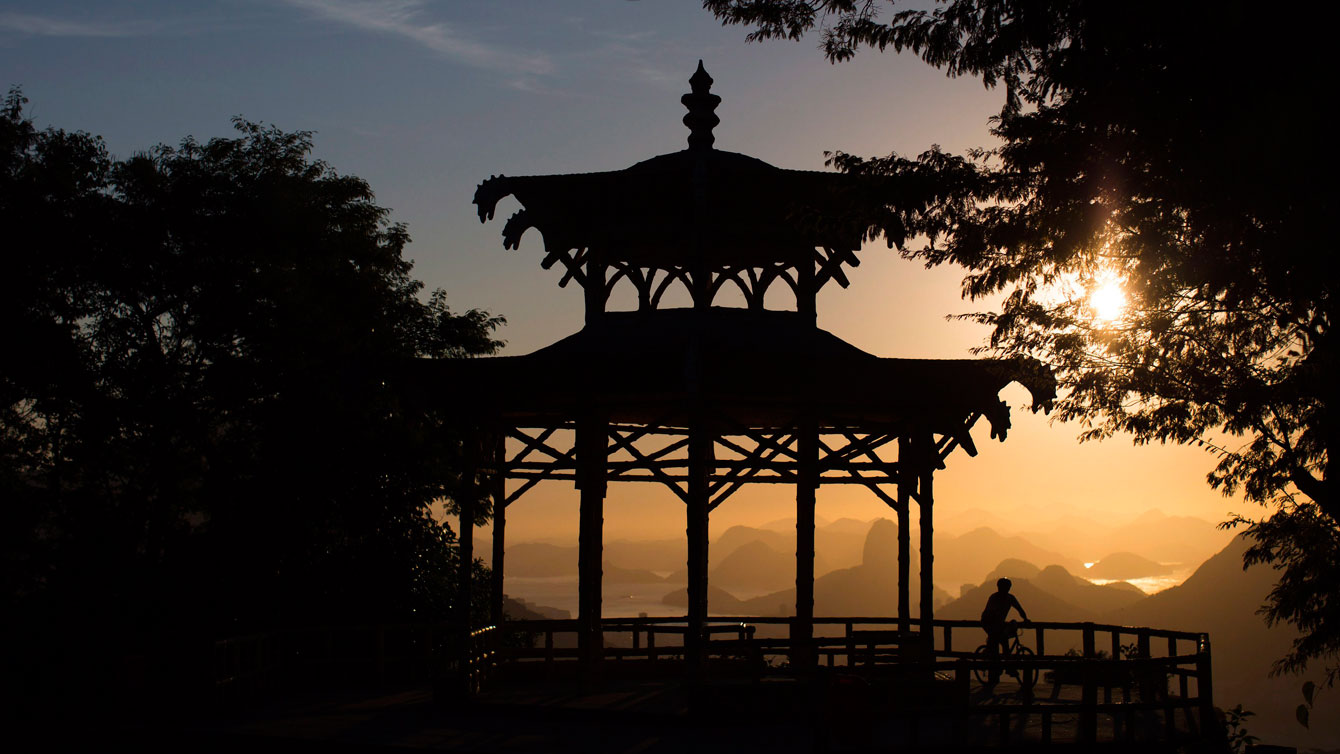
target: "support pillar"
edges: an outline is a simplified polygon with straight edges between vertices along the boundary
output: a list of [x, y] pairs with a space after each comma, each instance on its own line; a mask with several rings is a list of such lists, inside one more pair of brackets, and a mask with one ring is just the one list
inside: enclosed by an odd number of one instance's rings
[[460, 488], [456, 495], [459, 513], [458, 526], [459, 561], [458, 565], [457, 596], [454, 613], [456, 652], [459, 674], [459, 693], [470, 694], [470, 666], [472, 661], [470, 639], [472, 629], [471, 618], [471, 597], [473, 593], [473, 583], [475, 496], [478, 492], [475, 485], [477, 437], [469, 437], [465, 442], [465, 463], [462, 473]]
[[910, 438], [901, 436], [898, 441], [898, 474], [897, 491], [899, 507], [897, 511], [898, 521], [898, 608], [899, 630], [904, 633], [910, 630], [910, 507], [913, 487], [916, 483]]
[[691, 668], [700, 668], [706, 660], [705, 632], [708, 610], [708, 538], [710, 474], [713, 465], [712, 438], [701, 415], [695, 417], [689, 430], [688, 461], [688, 493], [686, 534], [687, 540], [688, 603], [687, 630], [685, 637], [686, 658]]
[[795, 615], [791, 625], [792, 665], [799, 669], [811, 668], [816, 664], [813, 648], [814, 598], [814, 546], [816, 495], [818, 484], [818, 424], [809, 418], [800, 422], [797, 441], [798, 456], [796, 490], [796, 596]]
[[603, 633], [601, 629], [603, 565], [603, 505], [606, 489], [607, 440], [608, 428], [603, 417], [589, 415], [578, 422], [576, 441], [577, 445], [578, 481], [580, 492], [578, 569], [579, 573], [578, 638], [580, 660], [589, 672], [597, 667], [603, 653]]
[[927, 639], [931, 636], [930, 621], [934, 618], [933, 595], [933, 474], [935, 466], [935, 451], [933, 437], [929, 433], [921, 441], [922, 447], [917, 454], [919, 481], [920, 547], [920, 614], [921, 624]]
[[492, 483], [492, 501], [493, 519], [492, 542], [492, 592], [490, 621], [493, 625], [500, 626], [504, 618], [504, 604], [506, 501], [506, 457], [505, 440], [501, 431], [494, 447], [494, 467], [496, 471]]

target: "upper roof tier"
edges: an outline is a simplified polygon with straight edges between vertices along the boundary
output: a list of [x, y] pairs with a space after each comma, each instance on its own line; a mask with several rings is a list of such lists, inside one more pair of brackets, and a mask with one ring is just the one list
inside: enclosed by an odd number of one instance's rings
[[884, 202], [871, 189], [872, 178], [835, 173], [781, 169], [749, 156], [713, 149], [712, 128], [720, 121], [713, 111], [721, 99], [710, 92], [712, 81], [700, 63], [690, 82], [693, 91], [681, 99], [689, 111], [683, 120], [691, 131], [687, 150], [654, 157], [619, 171], [562, 175], [489, 178], [478, 187], [474, 199], [481, 221], [493, 218], [497, 201], [512, 194], [524, 207], [508, 220], [503, 230], [505, 248], [517, 248], [522, 234], [532, 226], [542, 233], [547, 253], [557, 255], [584, 248], [592, 261], [664, 268], [705, 266], [712, 269], [807, 264], [822, 247], [850, 264]]

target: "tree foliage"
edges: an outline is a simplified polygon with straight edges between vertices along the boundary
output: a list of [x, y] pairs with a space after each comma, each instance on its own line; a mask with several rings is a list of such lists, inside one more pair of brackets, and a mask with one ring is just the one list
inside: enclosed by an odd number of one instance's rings
[[[703, 4], [724, 22], [751, 25], [750, 39], [801, 38], [818, 27], [823, 54], [832, 62], [847, 60], [863, 48], [911, 52], [951, 76], [970, 75], [1004, 89], [1003, 107], [990, 124], [998, 146], [956, 156], [933, 148], [918, 157], [830, 155], [840, 170], [895, 178], [888, 211], [870, 227], [912, 259], [964, 266], [963, 294], [971, 299], [1001, 297], [999, 311], [972, 316], [991, 327], [989, 351], [1038, 357], [1053, 367], [1065, 390], [1057, 404], [1061, 418], [1080, 421], [1085, 439], [1128, 433], [1138, 442], [1201, 443], [1220, 457], [1209, 484], [1273, 507], [1269, 519], [1247, 522], [1256, 543], [1246, 558], [1280, 568], [1281, 580], [1264, 611], [1268, 621], [1289, 621], [1305, 633], [1276, 670], [1302, 670], [1310, 659], [1340, 657], [1340, 595], [1335, 560], [1317, 556], [1340, 548], [1340, 503], [1327, 465], [1337, 443], [1332, 216], [1337, 191], [1325, 92], [1318, 75], [1328, 69], [1330, 16], [1304, 18], [1241, 2], [1192, 3], [983, 0], [950, 0], [930, 10], [904, 10], [873, 0], [708, 0]], [[1090, 294], [1105, 281], [1122, 287], [1128, 305], [1120, 317], [1102, 318]], [[926, 243], [907, 247], [903, 239], [920, 236]]]
[[0, 115], [0, 213], [5, 229], [0, 305], [7, 353], [0, 374], [0, 443], [7, 606], [51, 626], [80, 615], [97, 615], [101, 632], [147, 643], [165, 631], [197, 636], [324, 621], [370, 622], [446, 616], [456, 555], [454, 533], [428, 514], [433, 500], [478, 494], [478, 485], [459, 473], [463, 441], [442, 412], [405, 403], [384, 377], [394, 363], [416, 357], [464, 357], [495, 352], [501, 319], [479, 311], [452, 313], [441, 290], [424, 299], [403, 253], [410, 235], [377, 204], [367, 183], [311, 158], [312, 135], [236, 120], [235, 138], [189, 139], [124, 159], [113, 158], [97, 136], [36, 127], [24, 116], [22, 95], [12, 90]]

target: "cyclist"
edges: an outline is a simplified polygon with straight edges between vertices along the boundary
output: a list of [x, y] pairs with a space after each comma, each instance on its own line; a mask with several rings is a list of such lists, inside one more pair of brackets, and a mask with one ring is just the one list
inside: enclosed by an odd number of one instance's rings
[[[1009, 652], [1009, 641], [1015, 632], [1006, 620], [1011, 608], [1015, 609], [1024, 621], [1028, 621], [1027, 614], [1015, 596], [1009, 593], [1013, 583], [1010, 579], [1003, 577], [997, 580], [997, 592], [990, 596], [981, 615], [981, 621], [987, 635], [987, 645], [989, 649], [989, 655], [993, 661], [998, 659]], [[993, 686], [998, 682], [1001, 672], [999, 666], [993, 664], [989, 676], [988, 687]]]

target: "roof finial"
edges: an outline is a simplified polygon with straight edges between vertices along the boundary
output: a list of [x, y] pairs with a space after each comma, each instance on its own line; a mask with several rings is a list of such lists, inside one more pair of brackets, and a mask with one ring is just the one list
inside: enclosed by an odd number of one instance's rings
[[691, 93], [682, 96], [681, 102], [690, 112], [683, 117], [683, 122], [691, 131], [688, 140], [690, 149], [710, 149], [714, 143], [713, 128], [721, 122], [714, 112], [721, 101], [720, 97], [709, 92], [714, 81], [704, 68], [702, 60], [699, 60], [697, 70], [690, 79]]

